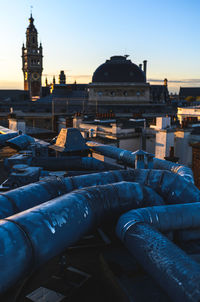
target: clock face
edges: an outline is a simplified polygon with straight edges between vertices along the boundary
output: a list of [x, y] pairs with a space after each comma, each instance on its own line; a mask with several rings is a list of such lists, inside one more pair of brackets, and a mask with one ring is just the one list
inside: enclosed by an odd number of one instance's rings
[[40, 78], [40, 74], [36, 72], [35, 71], [32, 75], [32, 79], [34, 80], [38, 80]]

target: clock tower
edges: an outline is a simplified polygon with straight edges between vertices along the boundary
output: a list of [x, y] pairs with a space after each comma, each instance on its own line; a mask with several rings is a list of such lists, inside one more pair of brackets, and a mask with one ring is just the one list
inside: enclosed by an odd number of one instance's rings
[[34, 20], [31, 13], [31, 15], [29, 19], [29, 25], [26, 31], [26, 45], [25, 47], [23, 43], [22, 50], [22, 68], [24, 76], [24, 90], [29, 91], [31, 99], [36, 99], [40, 97], [41, 93], [41, 78], [43, 69], [42, 62], [43, 57], [42, 52], [42, 47], [41, 42], [39, 48], [38, 45], [38, 34], [34, 24]]

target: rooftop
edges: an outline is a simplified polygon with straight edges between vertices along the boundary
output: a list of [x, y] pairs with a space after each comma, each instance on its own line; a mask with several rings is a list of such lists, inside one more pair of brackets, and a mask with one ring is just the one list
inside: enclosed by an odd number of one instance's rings
[[135, 64], [133, 63], [124, 56], [112, 56], [111, 58], [97, 68], [93, 75], [92, 82], [95, 83], [114, 83], [118, 82], [135, 83], [145, 83], [146, 81], [145, 75], [143, 71]]
[[[83, 299], [89, 301], [131, 301], [141, 302], [150, 301], [178, 301], [195, 301], [199, 301], [200, 251], [200, 235], [198, 230], [200, 226], [200, 191], [195, 187], [191, 170], [187, 167], [154, 158], [152, 154], [139, 150], [135, 153], [109, 145], [105, 145], [93, 142], [86, 142], [76, 130], [64, 129], [53, 146], [79, 151], [76, 155], [70, 154], [56, 157], [49, 146], [29, 139], [26, 145], [18, 155], [13, 144], [14, 155], [5, 160], [5, 167], [9, 172], [7, 186], [11, 187], [0, 196], [0, 242], [2, 247], [0, 261], [0, 291], [3, 301], [39, 301], [38, 297], [51, 299], [55, 302], [76, 301]], [[96, 154], [113, 159], [114, 163], [110, 164], [95, 158]], [[18, 146], [24, 144], [24, 136], [17, 135]], [[7, 134], [1, 134], [1, 142], [8, 143], [6, 139], [9, 131], [3, 131]], [[80, 152], [86, 147], [90, 150], [89, 156]], [[191, 300], [191, 296], [196, 298]]]

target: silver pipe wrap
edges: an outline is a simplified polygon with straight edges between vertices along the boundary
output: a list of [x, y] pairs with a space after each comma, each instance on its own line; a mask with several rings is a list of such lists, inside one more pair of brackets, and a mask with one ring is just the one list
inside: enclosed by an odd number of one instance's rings
[[163, 235], [159, 233], [159, 231], [166, 232], [176, 230], [182, 230], [200, 227], [200, 203], [199, 203], [176, 205], [162, 206], [139, 209], [130, 211], [120, 217], [117, 224], [116, 231], [117, 235], [125, 244], [131, 253], [139, 262], [143, 267], [171, 297], [173, 301], [200, 301], [200, 265], [193, 260], [184, 252], [170, 241]]
[[46, 178], [38, 182], [34, 183], [0, 194], [0, 218], [4, 218], [40, 204], [56, 197], [80, 188], [99, 185], [103, 185], [122, 181], [135, 182], [145, 185], [153, 189], [164, 199], [165, 203], [173, 204], [178, 203], [200, 202], [200, 192], [191, 182], [190, 184], [177, 174], [167, 171], [134, 169], [136, 170], [125, 170], [111, 171], [78, 176], [68, 177], [65, 178], [51, 177]]
[[[129, 166], [131, 167], [135, 167], [135, 156], [133, 152], [124, 150], [113, 146], [105, 145], [89, 141], [91, 142], [87, 142], [88, 147], [94, 152], [96, 152], [108, 157], [118, 160], [121, 160], [124, 164]], [[168, 170], [181, 176], [186, 180], [190, 182], [194, 183], [193, 173], [191, 169], [190, 168], [183, 165], [176, 164], [169, 161], [162, 160], [160, 159], [154, 158], [153, 161], [153, 168], [156, 169]]]
[[162, 198], [150, 188], [134, 183], [120, 182], [122, 183], [87, 188], [70, 193], [54, 199], [16, 215], [0, 221], [0, 281], [0, 294], [8, 289], [28, 273], [58, 254], [81, 238], [85, 234], [93, 230], [94, 227], [106, 221], [113, 223], [120, 213], [131, 209], [154, 204], [163, 204]]

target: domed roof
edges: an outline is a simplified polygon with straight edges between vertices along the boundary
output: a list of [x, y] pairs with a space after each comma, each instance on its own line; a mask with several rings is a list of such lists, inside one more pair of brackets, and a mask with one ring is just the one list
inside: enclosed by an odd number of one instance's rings
[[130, 61], [132, 60], [127, 60], [127, 56], [112, 56], [111, 58], [97, 68], [93, 75], [92, 80], [93, 83], [100, 82], [133, 82], [142, 83], [146, 82], [146, 78], [144, 72], [135, 64]]

